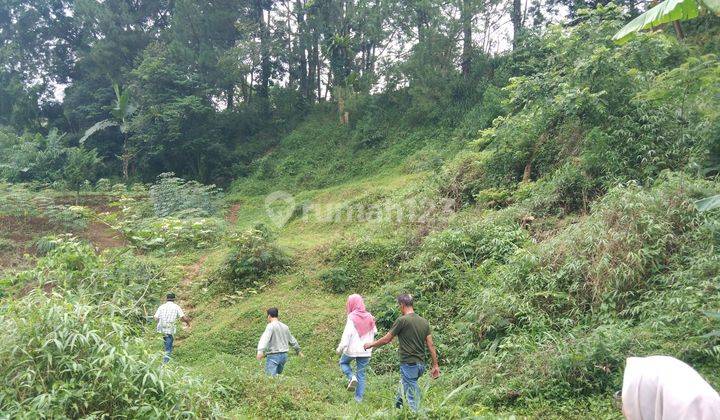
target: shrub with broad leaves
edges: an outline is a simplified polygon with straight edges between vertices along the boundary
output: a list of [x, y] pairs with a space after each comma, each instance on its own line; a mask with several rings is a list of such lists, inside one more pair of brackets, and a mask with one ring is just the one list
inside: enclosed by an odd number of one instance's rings
[[232, 247], [220, 268], [217, 277], [226, 284], [234, 288], [257, 287], [261, 281], [266, 281], [268, 277], [281, 271], [290, 265], [290, 258], [275, 242], [275, 238], [272, 232], [264, 225], [259, 225], [254, 228], [234, 235], [230, 240]]

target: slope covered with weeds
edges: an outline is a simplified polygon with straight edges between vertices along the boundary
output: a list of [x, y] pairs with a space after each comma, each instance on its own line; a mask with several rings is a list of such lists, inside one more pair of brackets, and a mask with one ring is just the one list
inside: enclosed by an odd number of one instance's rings
[[[47, 298], [37, 293], [2, 306], [3, 324], [0, 358], [62, 371], [58, 376], [22, 375], [7, 363], [0, 401], [2, 408], [29, 415], [41, 406], [58, 415], [77, 416], [93, 413], [183, 415], [184, 409], [200, 417], [218, 415], [236, 418], [407, 417], [411, 414], [391, 409], [397, 381], [395, 348], [382, 348], [373, 354], [366, 400], [358, 406], [347, 392], [334, 352], [345, 322], [344, 303], [348, 293], [362, 292], [383, 333], [398, 315], [393, 296], [404, 291], [416, 296], [418, 312], [430, 319], [444, 374], [436, 381], [420, 380], [426, 395], [420, 416], [439, 418], [522, 415], [546, 418], [620, 418], [611, 396], [621, 385], [625, 357], [655, 354], [673, 355], [695, 366], [717, 389], [720, 358], [717, 320], [707, 314], [720, 310], [720, 221], [718, 211], [699, 212], [693, 202], [720, 192], [717, 171], [720, 136], [720, 66], [712, 48], [691, 26], [685, 44], [664, 35], [643, 36], [618, 48], [609, 39], [621, 24], [614, 5], [582, 14], [574, 26], [554, 28], [501, 59], [491, 83], [477, 88], [478, 103], [436, 110], [423, 122], [428, 103], [412, 103], [404, 90], [363, 98], [349, 104], [351, 123], [343, 127], [320, 110], [246, 169], [248, 176], [235, 181], [225, 200], [234, 204], [233, 218], [225, 222], [215, 206], [215, 191], [166, 177], [151, 188], [152, 194], [119, 192], [118, 206], [108, 214], [95, 215], [127, 237], [131, 249], [98, 253], [87, 244], [70, 238], [48, 239], [45, 253], [29, 270], [8, 274], [0, 284], [10, 296], [27, 284], [54, 284], [56, 296]], [[290, 359], [283, 378], [266, 378], [254, 356], [268, 306], [277, 306], [308, 357]], [[193, 318], [193, 328], [180, 333], [171, 366], [160, 371], [156, 358], [162, 348], [151, 327], [139, 322], [167, 288], [175, 289]], [[88, 394], [89, 374], [125, 384], [116, 391], [128, 404], [108, 407], [106, 387]], [[81, 348], [77, 366], [65, 357], [71, 331], [78, 329], [101, 345]], [[279, 190], [281, 199], [267, 207], [266, 194]], [[189, 202], [206, 203], [203, 210], [177, 204]]]

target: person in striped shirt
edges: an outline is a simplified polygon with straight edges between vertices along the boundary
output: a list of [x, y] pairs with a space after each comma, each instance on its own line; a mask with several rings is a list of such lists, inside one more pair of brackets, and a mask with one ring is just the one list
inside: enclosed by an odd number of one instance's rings
[[173, 349], [174, 339], [174, 335], [176, 332], [176, 322], [179, 318], [190, 328], [190, 319], [184, 313], [180, 306], [175, 303], [175, 293], [168, 293], [166, 297], [166, 302], [159, 307], [155, 313], [154, 318], [157, 322], [157, 332], [163, 334], [165, 353], [163, 359], [163, 363], [168, 363]]

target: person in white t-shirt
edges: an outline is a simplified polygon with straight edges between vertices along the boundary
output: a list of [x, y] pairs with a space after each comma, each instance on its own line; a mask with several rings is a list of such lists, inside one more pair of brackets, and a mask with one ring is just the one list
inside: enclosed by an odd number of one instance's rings
[[[374, 317], [366, 311], [363, 299], [359, 294], [349, 295], [346, 306], [347, 319], [341, 340], [336, 351], [342, 355], [339, 363], [342, 371], [349, 381], [347, 389], [354, 392], [356, 401], [361, 402], [364, 394], [366, 382], [366, 369], [371, 357], [372, 349], [364, 350], [364, 344], [373, 342], [377, 330]], [[356, 365], [356, 369], [354, 373], [351, 364], [354, 359]]]
[[157, 321], [157, 332], [163, 334], [165, 353], [163, 359], [163, 363], [167, 363], [170, 359], [173, 348], [174, 340], [174, 335], [176, 332], [176, 321], [179, 319], [186, 323], [187, 327], [190, 327], [190, 321], [181, 308], [174, 302], [175, 298], [175, 293], [168, 293], [166, 297], [167, 301], [158, 308], [153, 318]]

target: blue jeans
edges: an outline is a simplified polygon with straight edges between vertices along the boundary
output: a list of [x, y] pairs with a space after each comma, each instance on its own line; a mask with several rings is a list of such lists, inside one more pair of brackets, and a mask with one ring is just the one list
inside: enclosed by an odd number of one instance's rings
[[271, 376], [275, 376], [282, 373], [287, 359], [287, 352], [283, 353], [275, 353], [266, 355], [266, 360], [265, 371], [267, 375]]
[[411, 364], [405, 363], [400, 364], [401, 387], [399, 390], [396, 400], [395, 408], [401, 408], [405, 400], [406, 400], [411, 410], [415, 412], [418, 411], [421, 398], [421, 391], [418, 385], [418, 379], [421, 377], [425, 370], [424, 364], [420, 363]]
[[165, 334], [164, 337], [164, 346], [165, 354], [163, 358], [163, 363], [168, 363], [173, 349], [174, 340], [174, 336], [171, 334]]
[[354, 375], [356, 376], [358, 383], [355, 392], [355, 400], [359, 402], [362, 401], [365, 389], [366, 381], [366, 368], [370, 360], [370, 357], [353, 357], [343, 354], [340, 359], [339, 364], [341, 369], [349, 381], [353, 377], [353, 372], [350, 361], [355, 360], [356, 364], [356, 371]]

